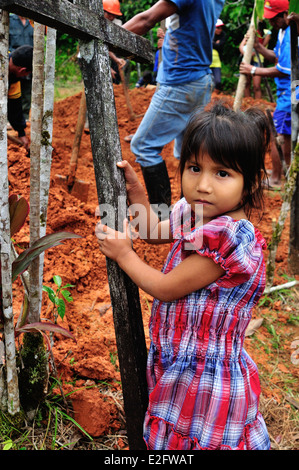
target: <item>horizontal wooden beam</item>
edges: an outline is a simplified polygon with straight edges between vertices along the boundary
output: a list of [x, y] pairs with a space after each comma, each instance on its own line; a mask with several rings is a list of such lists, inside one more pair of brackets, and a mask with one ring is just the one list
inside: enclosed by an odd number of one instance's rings
[[133, 58], [138, 62], [144, 63], [153, 62], [153, 52], [149, 41], [140, 36], [130, 32], [106, 19], [102, 15], [85, 8], [75, 5], [68, 0], [0, 0], [0, 8], [7, 11], [18, 14], [55, 29], [61, 32], [64, 32], [74, 37], [84, 40], [98, 39], [106, 43], [110, 50], [123, 57]]

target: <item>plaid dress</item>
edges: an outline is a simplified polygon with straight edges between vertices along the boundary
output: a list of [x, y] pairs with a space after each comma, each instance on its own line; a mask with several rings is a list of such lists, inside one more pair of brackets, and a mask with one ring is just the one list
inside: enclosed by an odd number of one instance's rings
[[164, 302], [154, 299], [150, 324], [151, 345], [148, 358], [147, 375], [149, 391], [149, 404], [144, 421], [144, 439], [149, 450], [266, 450], [270, 448], [268, 433], [263, 419], [258, 409], [260, 386], [256, 365], [243, 348], [245, 330], [251, 318], [251, 310], [263, 292], [265, 283], [265, 266], [262, 253], [265, 242], [261, 235], [248, 220], [234, 220], [228, 216], [222, 216], [198, 228], [193, 228], [190, 207], [184, 198], [175, 205], [170, 218], [171, 230], [175, 239], [162, 271], [166, 273], [175, 267], [187, 256], [194, 252], [210, 257], [226, 271], [222, 277], [207, 286], [173, 302]]

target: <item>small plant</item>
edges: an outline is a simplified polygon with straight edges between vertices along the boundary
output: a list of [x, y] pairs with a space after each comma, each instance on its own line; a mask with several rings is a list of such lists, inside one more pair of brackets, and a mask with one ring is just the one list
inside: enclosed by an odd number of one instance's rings
[[276, 331], [273, 325], [274, 324], [270, 324], [267, 328], [268, 332], [273, 336], [272, 342], [273, 346], [275, 349], [279, 349], [280, 343], [280, 336]]
[[[15, 366], [7, 373], [9, 362], [5, 359], [10, 353], [7, 349], [4, 332], [4, 317], [2, 297], [1, 266], [0, 261], [0, 347], [3, 352], [3, 365], [0, 369], [0, 410], [5, 414], [9, 409], [12, 394], [19, 398], [23, 409], [15, 415], [22, 423], [24, 419], [23, 412], [34, 410], [36, 406], [43, 398], [48, 378], [48, 356], [44, 339], [51, 353], [51, 345], [47, 333], [57, 332], [76, 340], [71, 332], [54, 323], [41, 321], [29, 322], [30, 301], [27, 286], [24, 289], [24, 296], [22, 308], [14, 328], [14, 338], [23, 335], [21, 346], [17, 352], [16, 363], [20, 363], [22, 367]], [[17, 255], [11, 265], [11, 281], [13, 282], [25, 272], [34, 259], [46, 250], [60, 245], [65, 239], [82, 238], [78, 235], [67, 232], [59, 232], [47, 235], [33, 242], [31, 246]], [[18, 232], [25, 222], [29, 212], [29, 205], [25, 198], [12, 194], [9, 198], [10, 232], [11, 237]], [[8, 397], [6, 375], [12, 375], [12, 369], [18, 380], [13, 382], [13, 387], [10, 383], [10, 394]], [[7, 438], [7, 446], [11, 445]], [[63, 293], [69, 298], [68, 292]], [[7, 346], [12, 346], [10, 341]]]
[[58, 316], [63, 320], [65, 314], [66, 308], [65, 300], [72, 303], [73, 299], [69, 290], [67, 289], [75, 286], [71, 284], [66, 284], [62, 286], [62, 278], [58, 275], [54, 275], [53, 280], [56, 286], [56, 291], [48, 286], [43, 286], [43, 291], [47, 293], [50, 301], [52, 302], [53, 306], [54, 321], [56, 324]]

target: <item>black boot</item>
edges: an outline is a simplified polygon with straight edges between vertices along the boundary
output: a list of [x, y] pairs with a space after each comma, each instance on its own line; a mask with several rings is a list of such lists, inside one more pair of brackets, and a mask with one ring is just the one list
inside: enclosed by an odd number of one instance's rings
[[166, 165], [164, 161], [159, 164], [147, 167], [141, 167], [145, 184], [147, 191], [150, 204], [155, 206], [163, 204], [170, 208], [171, 204], [171, 187]]

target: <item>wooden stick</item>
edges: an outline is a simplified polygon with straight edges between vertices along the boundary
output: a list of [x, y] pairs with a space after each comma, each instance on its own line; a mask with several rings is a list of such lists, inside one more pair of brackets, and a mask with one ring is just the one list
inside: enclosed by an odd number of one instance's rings
[[130, 100], [128, 91], [125, 78], [124, 73], [121, 67], [119, 66], [118, 68], [121, 80], [127, 107], [129, 114], [129, 119], [131, 120], [135, 120], [137, 116], [136, 115], [133, 110]]
[[[243, 62], [250, 65], [252, 54], [255, 38], [254, 13], [253, 12], [251, 19], [251, 22], [248, 31], [249, 38], [246, 44], [246, 50], [243, 58]], [[237, 87], [233, 108], [236, 111], [240, 109], [243, 97], [246, 84], [246, 74], [240, 74]]]

